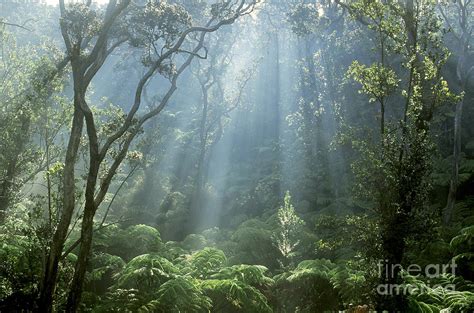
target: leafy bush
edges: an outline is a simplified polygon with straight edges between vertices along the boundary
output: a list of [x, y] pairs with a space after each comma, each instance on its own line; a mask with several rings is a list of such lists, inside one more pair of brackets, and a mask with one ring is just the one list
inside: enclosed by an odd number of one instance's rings
[[205, 237], [203, 235], [197, 234], [191, 234], [187, 236], [186, 237], [182, 243], [183, 248], [184, 248], [188, 250], [195, 251], [201, 249], [202, 249], [207, 246], [207, 242]]
[[41, 249], [41, 245], [29, 218], [26, 207], [19, 207], [7, 219], [4, 224], [0, 226], [0, 240], [1, 244], [0, 255], [0, 299], [5, 299], [16, 294], [19, 296], [33, 295], [37, 292], [39, 279], [41, 274], [41, 261], [39, 257], [42, 253]]
[[278, 260], [281, 259], [281, 254], [277, 247], [274, 245], [272, 228], [268, 224], [256, 219], [252, 219], [241, 224], [231, 237], [231, 240], [236, 243], [234, 250], [234, 254], [229, 260], [229, 264], [254, 264], [263, 265], [272, 270], [280, 267]]
[[322, 259], [317, 260], [307, 260], [302, 262], [293, 270], [276, 276], [275, 279], [275, 291], [278, 301], [277, 306], [285, 312], [324, 312], [330, 310], [339, 310], [340, 301], [338, 290], [333, 286], [332, 277], [337, 265], [328, 260]]

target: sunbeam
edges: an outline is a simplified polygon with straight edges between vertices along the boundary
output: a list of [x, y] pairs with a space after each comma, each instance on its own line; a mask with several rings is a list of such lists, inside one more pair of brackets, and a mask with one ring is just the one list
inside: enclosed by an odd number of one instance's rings
[[472, 39], [473, 1], [377, 0], [1, 0], [0, 13], [0, 312], [122, 312], [265, 313], [474, 312], [474, 213], [474, 129], [468, 125], [474, 119], [473, 92], [474, 52]]

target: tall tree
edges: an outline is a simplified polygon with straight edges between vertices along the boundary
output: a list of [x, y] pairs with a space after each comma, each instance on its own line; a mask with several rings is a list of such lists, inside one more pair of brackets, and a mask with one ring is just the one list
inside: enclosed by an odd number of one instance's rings
[[[47, 167], [45, 153], [34, 141], [34, 130], [39, 127], [46, 129], [45, 125], [40, 126], [41, 116], [45, 116], [46, 112], [51, 113], [51, 109], [54, 105], [50, 95], [62, 89], [62, 74], [68, 62], [67, 56], [55, 62], [52, 58], [40, 55], [41, 52], [31, 46], [21, 46], [15, 39], [4, 27], [0, 24], [0, 44], [2, 48], [0, 54], [1, 61], [0, 66], [0, 72], [2, 83], [0, 90], [0, 100], [3, 106], [3, 111], [0, 120], [0, 128], [2, 135], [0, 146], [2, 152], [0, 156], [0, 225], [4, 219], [8, 209], [23, 186], [30, 181], [41, 171]], [[46, 136], [47, 145], [51, 144], [52, 139], [62, 126], [57, 124], [56, 130]], [[51, 155], [50, 160], [55, 158]]]
[[471, 46], [472, 35], [471, 8], [471, 0], [461, 0], [452, 4], [440, 5], [439, 9], [447, 26], [451, 31], [456, 43], [455, 51], [456, 63], [455, 68], [457, 81], [455, 87], [462, 96], [457, 102], [455, 107], [453, 145], [453, 159], [450, 183], [446, 205], [443, 214], [443, 219], [445, 224], [449, 224], [452, 218], [454, 207], [456, 201], [458, 188], [460, 181], [459, 173], [461, 164], [462, 130], [462, 120], [463, 110], [466, 100], [465, 94], [468, 90], [470, 78], [474, 70], [474, 66], [470, 58], [473, 53]]
[[[97, 210], [104, 199], [115, 173], [127, 155], [128, 149], [144, 124], [161, 112], [177, 88], [177, 79], [201, 51], [206, 33], [213, 32], [225, 25], [231, 24], [238, 18], [251, 12], [255, 2], [237, 1], [226, 1], [217, 3], [210, 8], [210, 17], [204, 26], [192, 26], [191, 18], [183, 6], [152, 1], [143, 6], [132, 4], [128, 0], [120, 1], [111, 0], [103, 12], [93, 9], [90, 2], [83, 4], [73, 4], [66, 7], [64, 0], [60, 0], [59, 5], [61, 13], [61, 31], [72, 69], [74, 96], [74, 110], [64, 167], [63, 206], [60, 219], [50, 247], [40, 297], [41, 311], [48, 312], [52, 310], [53, 298], [58, 272], [58, 268], [76, 202], [75, 166], [84, 123], [86, 128], [89, 153], [88, 168], [86, 176], [85, 201], [81, 223], [81, 243], [65, 311], [75, 312], [80, 304], [82, 288], [92, 242], [94, 218]], [[93, 79], [111, 54], [120, 46], [128, 41], [143, 50], [143, 64], [146, 70], [136, 86], [134, 100], [129, 110], [121, 120], [116, 121], [116, 127], [111, 134], [100, 138], [100, 125], [86, 99], [87, 92]], [[170, 80], [170, 85], [163, 98], [138, 117], [138, 112], [141, 107], [143, 91], [157, 72]], [[180, 64], [177, 55], [184, 55]], [[187, 40], [194, 35], [195, 43]], [[99, 171], [103, 171], [103, 176], [99, 179]]]
[[[390, 124], [381, 121], [380, 134], [382, 139], [381, 144], [363, 152], [373, 170], [356, 169], [364, 182], [372, 182], [370, 189], [373, 197], [377, 199], [376, 208], [379, 215], [381, 256], [386, 262], [385, 266], [390, 270], [388, 276], [382, 275], [379, 282], [388, 286], [400, 284], [400, 266], [406, 263], [407, 241], [419, 230], [415, 222], [417, 217], [426, 213], [429, 185], [428, 180], [431, 169], [432, 143], [430, 137], [430, 125], [436, 109], [441, 105], [454, 98], [441, 74], [441, 69], [447, 60], [448, 54], [438, 34], [442, 33], [438, 17], [435, 12], [435, 5], [429, 1], [407, 1], [401, 4], [393, 3], [382, 3], [364, 0], [351, 3], [350, 13], [358, 19], [363, 19], [364, 23], [379, 36], [381, 60], [387, 60], [383, 55], [390, 52], [392, 62], [379, 65], [374, 64], [369, 67], [354, 63], [349, 72], [362, 87], [361, 91], [382, 106], [386, 106], [386, 97], [400, 90], [402, 95], [394, 96], [394, 100], [403, 104], [403, 109], [392, 117]], [[406, 298], [400, 294], [380, 295], [377, 306], [380, 310], [406, 310]]]
[[196, 218], [202, 217], [201, 210], [204, 204], [202, 200], [206, 196], [204, 190], [209, 172], [212, 153], [224, 134], [224, 129], [230, 118], [230, 114], [240, 106], [243, 100], [245, 87], [253, 75], [254, 69], [254, 64], [250, 65], [250, 68], [238, 73], [238, 77], [231, 79], [229, 70], [234, 63], [233, 56], [233, 49], [237, 39], [235, 34], [224, 34], [220, 36], [214, 36], [209, 39], [208, 47], [215, 52], [208, 60], [201, 60], [197, 64], [196, 69], [193, 73], [199, 83], [202, 97], [201, 101], [199, 126], [198, 127], [198, 155], [196, 171], [196, 176], [191, 212]]

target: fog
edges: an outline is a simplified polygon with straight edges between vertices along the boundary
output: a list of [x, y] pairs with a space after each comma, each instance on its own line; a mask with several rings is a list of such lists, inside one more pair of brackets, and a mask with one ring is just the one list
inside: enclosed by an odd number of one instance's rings
[[[416, 312], [469, 312], [474, 309], [472, 260], [474, 163], [472, 78], [474, 55], [471, 44], [472, 2], [337, 0], [293, 1], [255, 0], [51, 1], [1, 1], [0, 12], [0, 301], [0, 312]], [[455, 270], [431, 275], [423, 269], [455, 265]], [[414, 286], [410, 293], [399, 292]]]

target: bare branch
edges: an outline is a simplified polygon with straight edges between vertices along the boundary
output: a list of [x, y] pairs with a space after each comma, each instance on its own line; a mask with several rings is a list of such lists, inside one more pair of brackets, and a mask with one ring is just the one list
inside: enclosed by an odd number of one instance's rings
[[31, 19], [23, 23], [23, 25], [18, 24], [14, 23], [7, 22], [3, 21], [0, 20], [0, 24], [2, 24], [6, 26], [10, 26], [20, 28], [28, 31], [31, 32], [32, 30], [28, 28], [25, 26], [24, 26], [27, 22], [31, 20]]
[[195, 52], [179, 49], [176, 51], [179, 53], [192, 54], [196, 57], [202, 59], [207, 59], [208, 55], [208, 49], [205, 47], [202, 48], [205, 50], [205, 54], [203, 56], [197, 53], [193, 53]]

